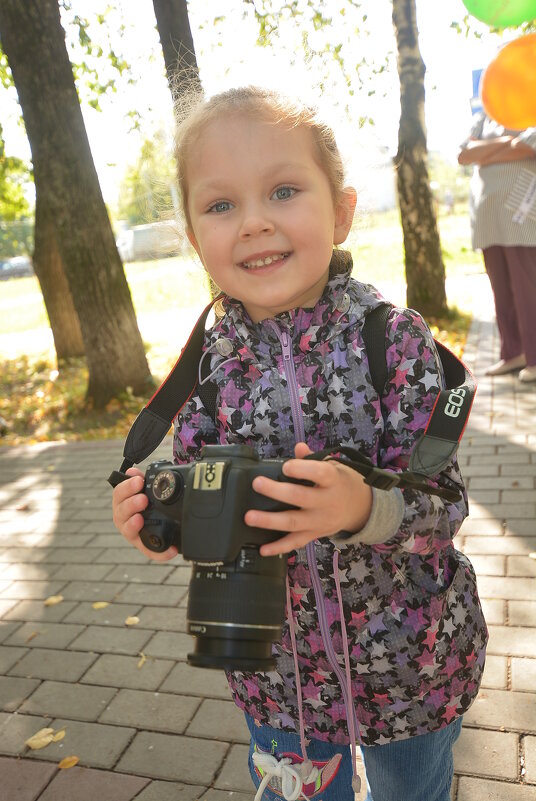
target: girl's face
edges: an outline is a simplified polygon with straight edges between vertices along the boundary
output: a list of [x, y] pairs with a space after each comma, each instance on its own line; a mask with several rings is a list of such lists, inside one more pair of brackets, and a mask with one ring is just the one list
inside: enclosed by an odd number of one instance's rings
[[293, 308], [313, 306], [321, 295], [327, 281], [333, 245], [345, 241], [351, 225], [356, 199], [354, 190], [345, 190], [341, 201], [335, 205], [327, 176], [317, 161], [314, 141], [310, 130], [302, 126], [290, 129], [281, 124], [269, 124], [244, 115], [223, 117], [207, 126], [190, 152], [186, 177], [188, 189], [188, 210], [191, 223], [188, 235], [204, 266], [218, 286], [228, 295], [241, 301], [252, 320], [256, 322]]

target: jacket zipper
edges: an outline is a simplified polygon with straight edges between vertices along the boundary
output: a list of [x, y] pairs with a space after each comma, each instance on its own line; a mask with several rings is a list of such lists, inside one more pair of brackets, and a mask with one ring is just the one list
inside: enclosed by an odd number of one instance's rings
[[[306, 554], [319, 616], [320, 630], [323, 644], [330, 663], [338, 679], [345, 702], [346, 709], [353, 715], [356, 731], [360, 731], [354, 704], [348, 696], [344, 675], [338, 663], [329, 630], [324, 602], [324, 594], [314, 551], [314, 542], [309, 542], [306, 547]], [[295, 430], [297, 434], [297, 441], [305, 441], [305, 433], [301, 406], [292, 349], [292, 341], [288, 331], [279, 329], [275, 322], [270, 321], [280, 341], [283, 359], [283, 367], [289, 390], [292, 416]]]

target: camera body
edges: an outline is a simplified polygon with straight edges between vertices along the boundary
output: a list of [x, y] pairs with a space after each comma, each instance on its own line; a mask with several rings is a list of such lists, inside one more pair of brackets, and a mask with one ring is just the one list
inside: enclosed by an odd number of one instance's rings
[[144, 516], [144, 526], [140, 534], [143, 544], [152, 551], [162, 552], [174, 544], [185, 559], [193, 563], [187, 610], [188, 632], [196, 636], [195, 653], [187, 655], [189, 663], [197, 666], [255, 671], [272, 669], [274, 665], [270, 644], [280, 639], [285, 615], [286, 556], [260, 557], [260, 545], [281, 537], [283, 533], [249, 526], [243, 521], [247, 509], [274, 511], [295, 508], [260, 495], [252, 489], [252, 481], [258, 474], [277, 480], [292, 481], [283, 475], [281, 458], [261, 460], [254, 448], [240, 445], [204, 446], [200, 460], [187, 465], [178, 465], [165, 461], [151, 463], [146, 472], [144, 490], [149, 500]]

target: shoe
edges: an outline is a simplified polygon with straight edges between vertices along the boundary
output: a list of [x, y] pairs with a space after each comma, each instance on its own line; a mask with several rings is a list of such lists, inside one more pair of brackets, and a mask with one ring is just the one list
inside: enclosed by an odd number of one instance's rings
[[536, 381], [536, 365], [532, 365], [526, 367], [520, 371], [519, 376], [519, 380], [525, 383]]
[[484, 375], [491, 376], [501, 376], [518, 370], [525, 367], [526, 363], [525, 356], [522, 354], [507, 360], [501, 360], [487, 368]]

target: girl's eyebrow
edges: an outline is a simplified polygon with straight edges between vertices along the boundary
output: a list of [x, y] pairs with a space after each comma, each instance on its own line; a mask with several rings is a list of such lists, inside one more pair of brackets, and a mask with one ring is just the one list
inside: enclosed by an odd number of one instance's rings
[[[269, 178], [273, 178], [279, 174], [292, 170], [296, 171], [309, 172], [310, 168], [305, 164], [298, 162], [282, 162], [275, 165], [271, 164], [263, 171], [259, 172], [262, 179]], [[195, 188], [197, 192], [227, 191], [228, 187], [228, 180], [220, 180], [216, 177], [211, 177], [204, 181], [198, 182]]]

